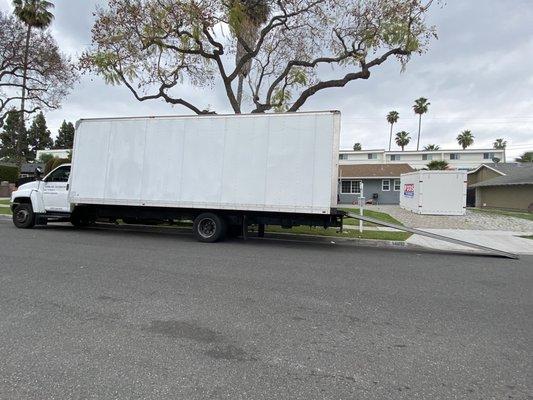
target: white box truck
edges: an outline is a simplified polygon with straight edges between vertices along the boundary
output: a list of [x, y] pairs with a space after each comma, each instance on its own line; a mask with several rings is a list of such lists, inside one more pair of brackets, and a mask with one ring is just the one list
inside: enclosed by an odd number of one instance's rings
[[464, 215], [466, 208], [466, 201], [467, 181], [466, 172], [462, 171], [415, 171], [417, 172], [406, 173], [401, 175], [401, 180], [400, 207], [418, 214], [449, 215]]
[[128, 223], [159, 222], [185, 219], [194, 221], [193, 230], [199, 240], [209, 242], [220, 240], [228, 233], [245, 232], [247, 225], [257, 224], [261, 235], [266, 224], [290, 227], [297, 225], [342, 226], [342, 215], [336, 211], [338, 156], [340, 128], [340, 113], [336, 111], [305, 113], [152, 117], [88, 119], [77, 121], [72, 163], [60, 166], [41, 180], [22, 185], [12, 196], [13, 221], [17, 227], [28, 228], [51, 221], [70, 221], [76, 226], [88, 225], [98, 220], [114, 221], [121, 219]]

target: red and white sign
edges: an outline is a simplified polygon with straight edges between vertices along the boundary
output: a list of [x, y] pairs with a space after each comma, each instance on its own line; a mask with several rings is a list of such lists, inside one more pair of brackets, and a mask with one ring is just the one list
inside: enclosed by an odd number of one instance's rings
[[409, 184], [404, 184], [404, 196], [408, 197], [412, 197], [414, 196], [415, 186], [413, 183], [407, 183]]

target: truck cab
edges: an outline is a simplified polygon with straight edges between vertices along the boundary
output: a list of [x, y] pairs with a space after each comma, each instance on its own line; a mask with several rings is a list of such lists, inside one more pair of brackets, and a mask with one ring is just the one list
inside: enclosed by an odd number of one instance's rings
[[18, 190], [12, 193], [11, 200], [11, 207], [13, 214], [13, 222], [19, 228], [30, 228], [37, 224], [45, 224], [49, 219], [60, 220], [70, 220], [71, 208], [68, 198], [71, 164], [62, 164], [47, 175], [41, 180], [38, 180], [21, 185]]

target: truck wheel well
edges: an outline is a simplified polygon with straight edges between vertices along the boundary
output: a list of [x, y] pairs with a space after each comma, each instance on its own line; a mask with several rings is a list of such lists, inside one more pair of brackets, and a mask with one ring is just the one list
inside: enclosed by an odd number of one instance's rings
[[11, 210], [14, 211], [15, 207], [19, 204], [31, 204], [31, 199], [28, 197], [20, 197], [15, 199], [11, 207]]

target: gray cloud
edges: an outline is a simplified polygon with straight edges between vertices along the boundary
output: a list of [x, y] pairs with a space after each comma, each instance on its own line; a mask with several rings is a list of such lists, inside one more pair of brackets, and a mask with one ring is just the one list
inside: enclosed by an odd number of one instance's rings
[[[403, 73], [397, 63], [391, 62], [373, 72], [370, 80], [352, 82], [346, 88], [324, 91], [310, 100], [305, 106], [305, 110], [340, 109], [343, 115], [341, 146], [349, 149], [355, 140], [361, 142], [364, 148], [384, 148], [388, 143], [388, 126], [385, 120], [386, 113], [394, 109], [400, 112], [400, 121], [395, 130], [405, 130], [416, 136], [417, 120], [411, 109], [413, 100], [421, 96], [429, 98], [431, 103], [430, 112], [423, 117], [422, 144], [436, 143], [444, 147], [456, 147], [455, 138], [462, 129], [471, 129], [476, 138], [475, 147], [487, 147], [498, 137], [503, 137], [509, 141], [509, 155], [514, 156], [526, 150], [533, 150], [533, 76], [531, 68], [533, 64], [533, 32], [530, 27], [533, 16], [533, 6], [530, 0], [474, 0], [470, 1], [451, 1], [443, 7], [435, 7], [429, 17], [430, 23], [437, 25], [439, 39], [433, 41], [427, 54], [413, 57]], [[62, 109], [46, 114], [54, 133], [63, 119], [72, 121], [84, 117], [126, 115], [184, 114], [188, 111], [157, 101], [138, 103], [124, 87], [108, 86], [98, 77], [85, 75], [65, 102]], [[95, 4], [105, 4], [105, 0], [55, 0], [55, 20], [52, 31], [64, 51], [76, 57], [89, 45]], [[221, 86], [217, 85], [212, 92], [183, 87], [178, 91], [200, 107], [210, 106], [218, 112], [230, 112]], [[0, 10], [9, 10], [10, 0], [0, 0]]]

